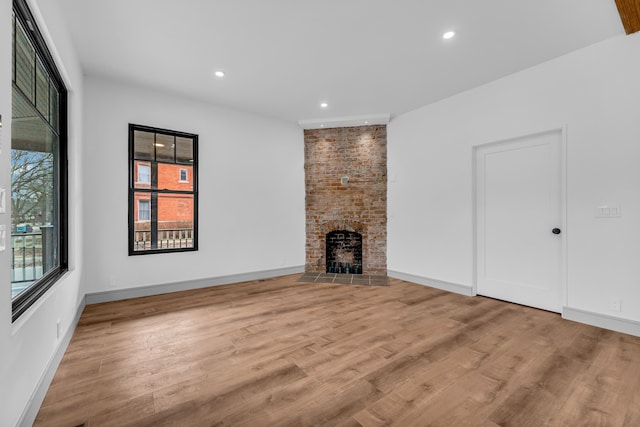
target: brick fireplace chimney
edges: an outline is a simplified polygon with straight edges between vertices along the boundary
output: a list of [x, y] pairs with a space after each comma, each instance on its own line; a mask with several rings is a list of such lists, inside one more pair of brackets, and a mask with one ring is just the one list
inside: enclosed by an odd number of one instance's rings
[[358, 233], [362, 236], [362, 273], [369, 275], [386, 275], [387, 205], [387, 144], [386, 125], [348, 127], [304, 130], [305, 148], [306, 226], [306, 261], [305, 268], [307, 272], [325, 272], [327, 264], [326, 253], [326, 235], [331, 232], [341, 230]]

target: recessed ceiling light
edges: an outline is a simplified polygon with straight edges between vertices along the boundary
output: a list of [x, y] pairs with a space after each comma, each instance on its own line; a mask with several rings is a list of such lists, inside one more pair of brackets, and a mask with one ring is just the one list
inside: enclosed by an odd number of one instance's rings
[[225, 76], [225, 73], [222, 71], [215, 71], [215, 76], [220, 78]]
[[366, 124], [369, 124], [369, 122], [367, 121], [363, 122]]
[[320, 105], [321, 108], [326, 108], [328, 107], [328, 103], [324, 102], [323, 101]]
[[323, 128], [324, 126], [324, 124], [321, 124], [320, 127]]
[[455, 36], [455, 32], [453, 31], [447, 31], [449, 32], [445, 32], [442, 37], [445, 39], [450, 39], [454, 37]]

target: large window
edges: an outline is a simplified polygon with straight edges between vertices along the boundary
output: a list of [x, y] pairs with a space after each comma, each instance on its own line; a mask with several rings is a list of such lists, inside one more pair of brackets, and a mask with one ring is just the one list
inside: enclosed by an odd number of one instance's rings
[[66, 115], [66, 90], [59, 73], [32, 16], [24, 0], [14, 0], [13, 7], [12, 84], [11, 193], [11, 274], [13, 321], [33, 304], [67, 269], [67, 240]]
[[130, 124], [129, 131], [129, 255], [197, 250], [197, 151], [198, 135]]

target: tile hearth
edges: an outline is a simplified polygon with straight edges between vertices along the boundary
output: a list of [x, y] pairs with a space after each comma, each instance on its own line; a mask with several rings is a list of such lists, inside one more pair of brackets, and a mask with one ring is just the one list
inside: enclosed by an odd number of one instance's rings
[[328, 283], [343, 284], [364, 285], [385, 286], [389, 286], [388, 277], [385, 275], [347, 274], [324, 273], [310, 272], [306, 272], [297, 280], [298, 282], [317, 283]]

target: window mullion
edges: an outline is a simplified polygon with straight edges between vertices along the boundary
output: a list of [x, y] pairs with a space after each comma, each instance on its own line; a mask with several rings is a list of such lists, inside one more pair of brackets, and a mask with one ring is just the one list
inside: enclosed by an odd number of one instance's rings
[[33, 55], [34, 59], [33, 72], [33, 79], [32, 86], [31, 95], [33, 98], [32, 100], [33, 104], [36, 108], [37, 111], [38, 109], [36, 105], [36, 98], [37, 76], [37, 62], [38, 56], [36, 51], [34, 47], [34, 51]]
[[16, 39], [17, 39], [16, 33], [17, 35], [17, 25], [15, 13], [14, 11], [13, 18], [13, 28], [12, 51], [12, 60], [13, 58], [12, 65], [12, 81], [15, 83], [17, 80], [17, 69], [16, 67], [17, 59], [16, 49], [17, 43]]
[[[158, 195], [157, 191], [151, 191], [151, 222], [150, 226], [151, 234], [151, 249], [157, 249], [158, 241]], [[151, 189], [156, 190], [158, 187], [158, 163], [154, 161], [155, 162], [151, 162]]]

